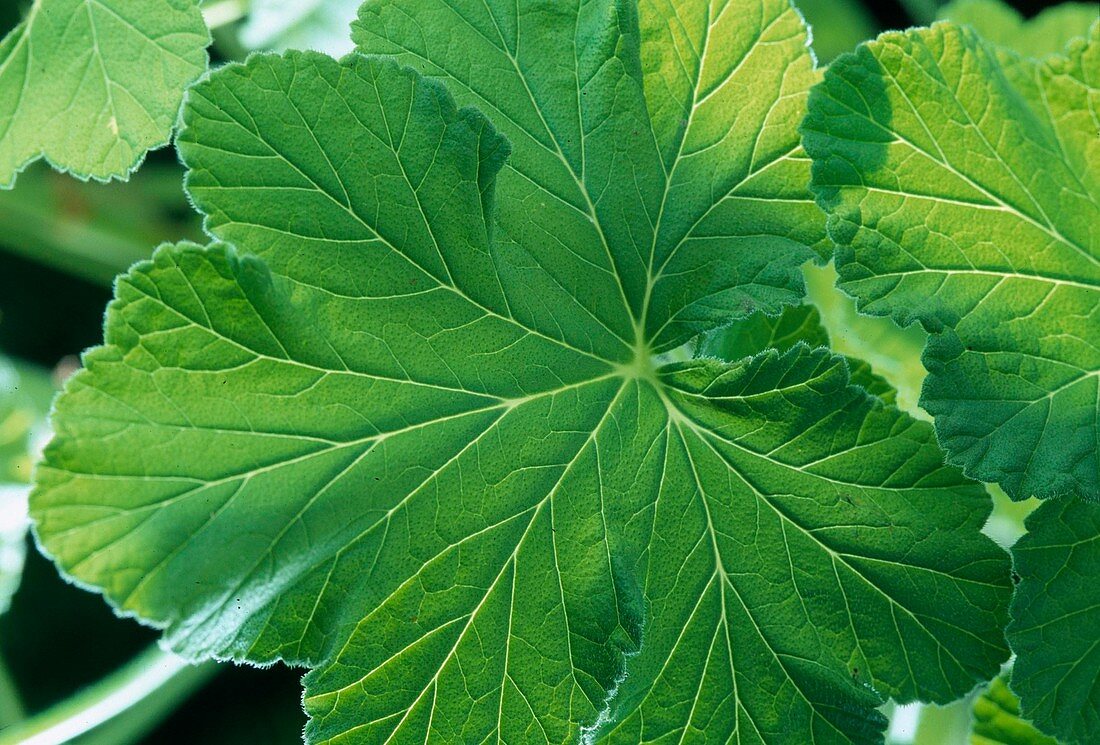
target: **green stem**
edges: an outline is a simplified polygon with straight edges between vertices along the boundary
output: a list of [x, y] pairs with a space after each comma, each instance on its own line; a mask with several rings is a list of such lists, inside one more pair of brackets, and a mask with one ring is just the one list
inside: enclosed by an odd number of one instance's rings
[[47, 710], [15, 726], [0, 731], [0, 745], [60, 745], [64, 743], [77, 743], [81, 745], [116, 745], [136, 741], [146, 734], [219, 670], [215, 663], [193, 665], [156, 647], [151, 647], [118, 670], [97, 683]]
[[25, 712], [19, 692], [9, 671], [3, 659], [0, 657], [0, 730], [14, 725], [23, 720], [25, 716]]
[[55, 213], [48, 217], [37, 207], [11, 199], [2, 199], [0, 203], [0, 222], [8, 232], [2, 247], [12, 252], [94, 282], [109, 285], [114, 277], [136, 261], [147, 257], [151, 250], [147, 244], [96, 226]]

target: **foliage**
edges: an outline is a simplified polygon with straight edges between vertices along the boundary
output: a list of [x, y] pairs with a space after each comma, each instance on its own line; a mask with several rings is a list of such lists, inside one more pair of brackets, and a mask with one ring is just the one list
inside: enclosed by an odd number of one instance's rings
[[1100, 501], [1100, 452], [1096, 447], [1097, 400], [1100, 381], [1100, 164], [1093, 116], [1100, 94], [1091, 81], [1100, 55], [1100, 24], [1094, 25], [1089, 42], [1077, 40], [1065, 57], [1052, 56], [1040, 63], [988, 45], [967, 27], [939, 23], [931, 28], [884, 35], [834, 64], [812, 96], [805, 127], [805, 145], [814, 159], [813, 188], [830, 218], [842, 288], [858, 297], [864, 312], [891, 315], [902, 324], [918, 320], [932, 333], [923, 359], [930, 372], [920, 403], [935, 417], [938, 436], [951, 458], [975, 478], [1001, 484], [1012, 497], [1074, 495]]
[[[152, 626], [183, 657], [304, 667], [307, 742], [882, 742], [893, 702], [957, 703], [924, 710], [918, 738], [946, 740], [974, 710], [974, 743], [1086, 743], [1100, 727], [1097, 687], [1100, 380], [1100, 184], [1095, 112], [1100, 109], [1100, 28], [1094, 7], [1071, 3], [1028, 20], [995, 0], [911, 0], [912, 18], [948, 20], [857, 45], [885, 16], [857, 2], [804, 3], [824, 59], [851, 48], [824, 72], [816, 68], [808, 26], [789, 0], [532, 0], [221, 0], [38, 0], [0, 48], [0, 182], [40, 157], [87, 180], [127, 179], [147, 152], [175, 135], [181, 163], [160, 158], [131, 184], [102, 189], [38, 169], [0, 199], [2, 245], [99, 282], [173, 238], [117, 279], [104, 336], [58, 399], [30, 503], [38, 543], [70, 582], [102, 593], [116, 612]], [[153, 648], [81, 693], [30, 717], [0, 660], [0, 743], [56, 734], [112, 743], [138, 739], [219, 668]], [[0, 471], [27, 480], [29, 431], [53, 390], [21, 367], [0, 386]], [[0, 549], [0, 586], [18, 579], [2, 556], [21, 554], [25, 486], [18, 489], [19, 530]], [[259, 736], [257, 707], [202, 740]], [[998, 546], [1021, 534], [1032, 494], [1045, 499], [1009, 557]], [[973, 698], [966, 694], [1001, 671], [1012, 647], [1015, 669]], [[831, 289], [834, 257], [840, 285], [867, 315]]]
[[[758, 312], [743, 321], [705, 334], [696, 343], [696, 357], [710, 357], [732, 361], [753, 356], [770, 349], [786, 352], [800, 343], [813, 347], [828, 347], [830, 343], [828, 333], [822, 324], [820, 313], [816, 307], [807, 304], [785, 308], [777, 317]], [[848, 356], [845, 361], [849, 370], [850, 383], [858, 386], [889, 404], [895, 404], [897, 392], [887, 380], [873, 371], [870, 364], [862, 360]]]
[[1100, 606], [1095, 579], [1100, 562], [1100, 508], [1078, 500], [1059, 500], [1042, 505], [1027, 519], [1028, 532], [1013, 549], [1014, 567], [1021, 580], [1012, 602], [1012, 620], [1007, 629], [1008, 638], [1017, 656], [1010, 684], [1021, 699], [1021, 710], [1041, 728], [1067, 742], [1088, 743], [1100, 729], [1100, 693], [1095, 685], [1100, 667], [1097, 641], [1100, 637]]
[[25, 20], [0, 41], [0, 186], [13, 186], [17, 173], [33, 161], [43, 157], [56, 167], [84, 179], [124, 178], [136, 168], [148, 150], [168, 143], [185, 87], [206, 69], [209, 37], [196, 0], [175, 0], [153, 3], [142, 0], [36, 0]]
[[1073, 39], [1081, 37], [1100, 14], [1095, 2], [1067, 2], [1046, 9], [1033, 18], [1026, 20], [1014, 9], [999, 0], [956, 0], [940, 10], [939, 17], [972, 27], [986, 41], [1029, 57], [1040, 58], [1063, 52]]
[[1008, 583], [1005, 555], [978, 532], [990, 507], [983, 491], [944, 465], [930, 428], [852, 386], [844, 359], [802, 344], [737, 360], [655, 360], [709, 328], [796, 301], [803, 291], [798, 265], [829, 248], [809, 194], [797, 130], [814, 73], [800, 17], [787, 3], [739, 0], [713, 19], [704, 3], [671, 8], [610, 2], [516, 14], [512, 3], [368, 3], [355, 30], [360, 50], [380, 57], [260, 56], [214, 73], [190, 93], [179, 142], [190, 194], [218, 244], [165, 246], [121, 280], [107, 319], [107, 345], [91, 353], [61, 399], [32, 507], [41, 544], [75, 580], [99, 588], [122, 611], [164, 628], [169, 645], [187, 655], [307, 665], [308, 740], [456, 739], [653, 741], [670, 735], [848, 742], [881, 738], [881, 696], [949, 702], [998, 671]]
[[[837, 241], [842, 287], [858, 296], [864, 310], [922, 322], [932, 333], [924, 358], [930, 372], [921, 402], [935, 417], [938, 435], [950, 455], [976, 477], [1000, 483], [1013, 498], [1063, 496], [1039, 508], [1027, 521], [1028, 532], [1012, 550], [1018, 583], [1007, 634], [1017, 658], [1011, 684], [1020, 697], [1020, 708], [1039, 728], [1068, 742], [1088, 742], [1100, 728], [1100, 700], [1095, 684], [1100, 667], [1094, 642], [1100, 632], [1096, 585], [1090, 579], [1100, 567], [1097, 539], [1100, 466], [1097, 444], [1100, 376], [1100, 209], [1095, 114], [1100, 95], [1095, 83], [1100, 65], [1100, 27], [1093, 9], [1071, 6], [1051, 10], [1029, 23], [988, 2], [963, 2], [944, 11], [990, 37], [984, 40], [971, 28], [949, 24], [881, 37], [835, 65], [812, 96], [805, 128], [805, 145], [815, 160], [813, 182], [820, 202], [830, 213], [830, 233]], [[1002, 735], [1025, 728], [1001, 716], [985, 724]]]

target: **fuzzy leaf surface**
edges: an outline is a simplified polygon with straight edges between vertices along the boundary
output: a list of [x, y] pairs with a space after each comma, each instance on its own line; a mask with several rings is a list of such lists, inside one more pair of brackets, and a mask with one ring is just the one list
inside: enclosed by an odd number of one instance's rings
[[1042, 505], [1025, 521], [1028, 531], [1012, 549], [1015, 573], [1021, 578], [1012, 601], [1007, 637], [1017, 656], [1011, 680], [1012, 690], [1019, 696], [1022, 713], [1043, 731], [1069, 743], [1090, 743], [1100, 728], [1100, 613], [1095, 579], [1100, 569], [1100, 506], [1078, 500], [1058, 500]]
[[[679, 85], [659, 104], [641, 61], [689, 53], [660, 32], [653, 13], [673, 22], [672, 8], [610, 3], [369, 3], [356, 32], [409, 63], [417, 26], [435, 52], [469, 56], [438, 61], [469, 80], [422, 74], [381, 57], [261, 56], [216, 72], [191, 94], [180, 141], [190, 193], [218, 244], [166, 247], [120, 282], [101, 346], [64, 393], [32, 506], [40, 541], [70, 575], [102, 591], [120, 610], [164, 628], [169, 645], [185, 654], [304, 665], [310, 742], [647, 742], [672, 739], [780, 743], [880, 740], [882, 696], [949, 701], [995, 673], [1007, 652], [1000, 636], [1009, 594], [1006, 555], [979, 532], [990, 506], [981, 489], [944, 464], [932, 431], [850, 384], [844, 359], [802, 344], [746, 359], [660, 365], [655, 356], [736, 315], [777, 308], [801, 295], [798, 267], [824, 238], [806, 194], [778, 174], [806, 175], [795, 123], [813, 73], [798, 16], [787, 4], [742, 0], [689, 24], [696, 34], [733, 18], [760, 20], [760, 39], [752, 33], [697, 65], [714, 96], [741, 102], [703, 114], [706, 94]], [[766, 209], [736, 192], [754, 163], [783, 196]], [[690, 160], [702, 134], [741, 159]], [[649, 111], [686, 105], [694, 124], [677, 133], [674, 117]], [[777, 87], [743, 90], [766, 72]], [[485, 115], [458, 105], [479, 99]]]
[[139, 165], [148, 150], [167, 144], [173, 131], [186, 87], [206, 70], [209, 35], [196, 0], [36, 0], [25, 20], [0, 41], [0, 187], [11, 188], [20, 170], [40, 157], [81, 179], [124, 179]]
[[857, 297], [864, 312], [892, 316], [903, 325], [917, 320], [934, 333], [923, 355], [928, 374], [921, 403], [935, 418], [938, 436], [951, 458], [975, 478], [1000, 484], [1016, 499], [1074, 494], [1092, 500], [1100, 499], [1100, 448], [1096, 447], [1100, 407], [1100, 148], [1094, 116], [1100, 102], [1100, 23], [1062, 55], [1037, 62], [984, 42], [969, 28], [941, 22], [931, 28], [884, 35], [834, 64], [812, 95], [803, 140], [814, 159], [813, 188], [829, 216], [842, 288]]

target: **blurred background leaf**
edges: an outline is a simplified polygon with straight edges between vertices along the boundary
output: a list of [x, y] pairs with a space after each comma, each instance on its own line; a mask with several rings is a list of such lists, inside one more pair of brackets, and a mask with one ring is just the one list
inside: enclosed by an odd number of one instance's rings
[[1027, 19], [1014, 8], [998, 0], [955, 0], [939, 10], [938, 17], [971, 26], [988, 41], [1031, 57], [1040, 58], [1062, 51], [1071, 39], [1084, 35], [1090, 26], [1100, 15], [1100, 3], [1067, 2], [1045, 9], [1033, 18]]

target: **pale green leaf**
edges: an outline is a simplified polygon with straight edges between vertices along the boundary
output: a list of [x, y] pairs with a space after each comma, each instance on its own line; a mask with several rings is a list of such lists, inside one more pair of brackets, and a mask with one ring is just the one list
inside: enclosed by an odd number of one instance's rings
[[[802, 294], [798, 267], [825, 239], [806, 192], [796, 126], [813, 73], [801, 23], [787, 4], [740, 0], [683, 28], [729, 32], [702, 66], [713, 110], [691, 80], [657, 95], [655, 71], [684, 61], [654, 21], [673, 7], [645, 8], [641, 35], [633, 3], [369, 3], [358, 25], [359, 41], [437, 74], [435, 81], [378, 56], [259, 55], [214, 73], [191, 93], [179, 142], [191, 195], [218, 244], [166, 247], [120, 280], [101, 346], [58, 401], [53, 441], [31, 502], [41, 544], [74, 579], [101, 590], [120, 611], [164, 628], [168, 645], [185, 654], [304, 665], [310, 742], [644, 742], [699, 734], [721, 741], [781, 743], [872, 741], [881, 737], [883, 696], [950, 701], [996, 673], [1007, 652], [1002, 637], [1009, 582], [1006, 555], [979, 532], [990, 506], [981, 489], [944, 463], [931, 430], [850, 384], [844, 359], [802, 344], [742, 360], [661, 365], [657, 354], [758, 309], [775, 310]], [[724, 156], [711, 165], [696, 151], [706, 139]], [[725, 22], [762, 21], [760, 35]], [[681, 20], [701, 8], [678, 3]], [[678, 131], [671, 111], [691, 117]]]
[[248, 48], [282, 51], [289, 49], [315, 50], [339, 57], [353, 50], [350, 27], [363, 0], [252, 0], [248, 17], [240, 31], [241, 42]]
[[814, 160], [813, 184], [820, 202], [829, 212], [842, 288], [857, 297], [864, 312], [892, 316], [902, 324], [917, 320], [934, 333], [923, 357], [929, 372], [921, 403], [935, 417], [938, 436], [951, 458], [975, 478], [1000, 483], [1014, 499], [1072, 494], [1100, 500], [1100, 450], [1097, 446], [1100, 387], [1100, 140], [1096, 138], [1100, 90], [1100, 24], [1093, 25], [1090, 40], [1073, 42], [1068, 55], [1035, 62], [986, 44], [970, 29], [942, 22], [929, 29], [887, 34], [834, 64], [812, 96], [803, 139]]
[[[735, 361], [772, 349], [785, 351], [799, 343], [814, 347], [828, 347], [830, 343], [828, 334], [821, 322], [820, 313], [814, 305], [787, 306], [777, 317], [758, 312], [747, 319], [702, 335], [696, 342], [695, 353], [697, 357], [712, 357], [729, 361]], [[898, 393], [886, 379], [874, 372], [870, 364], [857, 358], [846, 357], [852, 383], [861, 386], [870, 393], [892, 405]]]
[[186, 86], [206, 70], [209, 37], [196, 0], [36, 0], [25, 20], [0, 43], [0, 187], [12, 187], [19, 171], [40, 157], [81, 179], [125, 178], [137, 167], [148, 151], [169, 142]]
[[1011, 680], [1011, 687], [1020, 698], [1020, 709], [1042, 730], [1067, 743], [1091, 744], [1100, 730], [1100, 606], [1097, 600], [1096, 578], [1100, 572], [1100, 506], [1073, 499], [1062, 499], [1043, 504], [1026, 519], [1027, 533], [1011, 550], [1019, 583], [1011, 604], [1011, 621], [1006, 632], [1016, 657]]
[[1019, 701], [1003, 678], [999, 677], [990, 683], [989, 687], [974, 701], [973, 714], [974, 719], [971, 745], [1057, 745], [1057, 741], [1039, 732], [1032, 724], [1021, 717], [1019, 706]]
[[1066, 2], [1047, 8], [1033, 18], [1025, 20], [1019, 12], [1000, 0], [956, 0], [939, 10], [939, 18], [970, 26], [988, 41], [1027, 56], [1040, 58], [1064, 51], [1072, 39], [1087, 36], [1091, 24], [1100, 18], [1100, 5], [1087, 2]]

